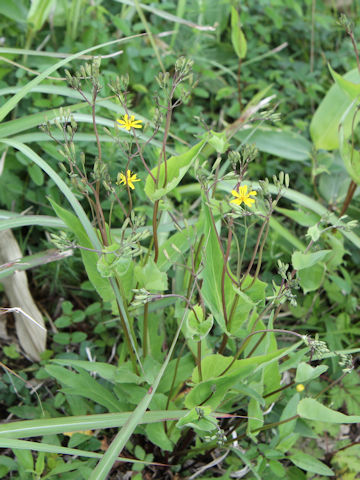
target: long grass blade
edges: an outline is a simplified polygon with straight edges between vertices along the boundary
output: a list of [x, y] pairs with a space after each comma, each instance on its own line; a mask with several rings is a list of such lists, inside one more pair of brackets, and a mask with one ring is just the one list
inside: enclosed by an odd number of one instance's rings
[[4, 104], [0, 108], [0, 121], [2, 121], [9, 112], [12, 111], [22, 98], [29, 92], [30, 92], [33, 87], [37, 85], [48, 76], [63, 66], [87, 53], [98, 50], [102, 48], [117, 44], [124, 43], [128, 42], [136, 38], [139, 38], [147, 34], [139, 34], [103, 43], [89, 48], [70, 56], [60, 61], [44, 70], [40, 75], [29, 82], [16, 94]]
[[[65, 432], [74, 432], [84, 430], [90, 430], [120, 427], [124, 425], [131, 415], [131, 411], [130, 412], [114, 413], [54, 418], [45, 418], [33, 420], [18, 421], [0, 425], [0, 437], [15, 438], [25, 438], [64, 433]], [[188, 412], [185, 410], [178, 410], [170, 411], [151, 411], [145, 412], [140, 421], [141, 424], [145, 424], [180, 419]]]
[[180, 322], [171, 346], [158, 374], [155, 379], [153, 384], [148, 391], [139, 404], [130, 416], [109, 447], [103, 458], [100, 461], [90, 476], [90, 480], [105, 480], [117, 457], [123, 449], [137, 426], [141, 421], [152, 399], [163, 376], [170, 360], [181, 331], [186, 316], [187, 308]]
[[[0, 448], [6, 448], [26, 450], [31, 450], [41, 452], [60, 454], [93, 458], [101, 459], [104, 455], [94, 452], [55, 445], [44, 443], [13, 439], [5, 438], [0, 437]], [[164, 465], [157, 463], [149, 462], [140, 460], [123, 457], [118, 457], [117, 460], [121, 462], [126, 462], [135, 464]]]

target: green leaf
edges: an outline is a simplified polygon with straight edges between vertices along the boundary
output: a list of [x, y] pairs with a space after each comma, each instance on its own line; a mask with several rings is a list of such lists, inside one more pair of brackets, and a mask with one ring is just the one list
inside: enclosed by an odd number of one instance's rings
[[[203, 282], [201, 290], [205, 304], [208, 308], [223, 331], [226, 331], [226, 327], [225, 322], [222, 303], [222, 292], [221, 281], [224, 262], [222, 253], [218, 242], [217, 235], [212, 222], [210, 211], [208, 206], [204, 203], [203, 208], [205, 216], [204, 229], [204, 244], [206, 251], [206, 262], [202, 274]], [[227, 275], [224, 276], [224, 289], [226, 297], [226, 308], [229, 313], [235, 293], [231, 281]]]
[[299, 451], [287, 457], [298, 467], [304, 470], [309, 472], [327, 476], [333, 476], [334, 474], [332, 470], [319, 460], [312, 456]]
[[[57, 445], [49, 444], [42, 442], [34, 442], [1, 437], [0, 440], [0, 448], [12, 448], [20, 464], [32, 471], [33, 469], [33, 461], [31, 453], [31, 450], [36, 451], [45, 452], [68, 455], [89, 457], [90, 458], [102, 458], [102, 454], [89, 451], [64, 447]], [[144, 463], [137, 460], [122, 457], [118, 457], [119, 462], [120, 461], [135, 463]], [[70, 470], [69, 468], [63, 469], [55, 467], [51, 472], [59, 471], [59, 473]]]
[[299, 271], [300, 270], [306, 269], [311, 267], [324, 260], [331, 251], [332, 250], [320, 250], [313, 253], [304, 253], [297, 251], [293, 253], [292, 258], [292, 264], [294, 268]]
[[0, 14], [5, 16], [17, 22], [21, 22], [26, 23], [26, 16], [27, 10], [25, 6], [22, 2], [15, 2], [11, 0], [5, 1], [0, 1]]
[[[114, 296], [111, 286], [107, 279], [103, 278], [100, 274], [97, 267], [98, 255], [97, 253], [81, 249], [81, 254], [85, 269], [89, 279], [97, 291], [100, 296], [105, 302], [113, 300]], [[83, 226], [76, 216], [59, 205], [54, 200], [50, 199], [49, 200], [58, 217], [66, 224], [76, 237], [79, 244], [80, 245], [87, 248], [93, 249], [93, 246], [87, 235]]]
[[298, 403], [297, 412], [300, 417], [311, 420], [315, 420], [323, 422], [334, 423], [360, 423], [360, 415], [354, 416], [355, 415], [349, 416], [333, 410], [323, 405], [315, 399], [305, 398]]
[[[158, 187], [156, 185], [153, 179], [150, 175], [147, 176], [144, 190], [148, 197], [153, 201], [159, 200], [162, 197], [170, 192], [178, 185], [200, 153], [206, 142], [206, 140], [202, 140], [191, 148], [186, 152], [177, 156], [173, 156], [166, 160], [167, 172], [167, 182], [164, 188], [165, 174], [165, 163], [163, 162], [160, 167]], [[150, 170], [154, 178], [157, 179], [158, 171], [158, 166]]]
[[[284, 409], [283, 409], [282, 413], [280, 417], [280, 421], [286, 420], [296, 415], [297, 411], [297, 407], [300, 397], [298, 393], [295, 393], [288, 402]], [[284, 439], [291, 435], [294, 430], [297, 421], [296, 417], [295, 419], [284, 423], [279, 425], [278, 429], [279, 433], [279, 443]], [[288, 451], [282, 449], [283, 452]], [[288, 449], [292, 447], [289, 446]]]
[[[54, 418], [43, 418], [35, 420], [18, 421], [0, 425], [0, 438], [26, 438], [57, 434], [67, 432], [75, 432], [79, 430], [113, 428], [123, 426], [131, 415], [128, 411], [124, 413], [112, 413], [92, 415], [71, 416]], [[154, 422], [162, 422], [170, 418], [169, 410], [164, 411], [146, 411], [140, 421], [141, 425]], [[171, 410], [171, 419], [179, 419], [187, 412], [183, 410]]]
[[291, 131], [272, 128], [267, 128], [262, 127], [254, 129], [255, 128], [243, 129], [236, 133], [235, 137], [243, 142], [255, 144], [259, 151], [268, 153], [274, 156], [293, 161], [303, 162], [309, 159], [311, 155], [312, 144], [303, 136], [297, 133]]
[[211, 131], [211, 136], [208, 140], [208, 142], [215, 150], [218, 154], [223, 154], [228, 150], [229, 146], [225, 132], [216, 133], [216, 132]]
[[152, 258], [149, 258], [145, 266], [136, 265], [134, 269], [134, 274], [136, 279], [139, 283], [139, 288], [144, 288], [152, 292], [155, 291], [163, 291], [167, 289], [168, 285], [167, 276], [165, 272], [161, 272], [159, 268]]
[[196, 305], [192, 308], [196, 311], [196, 317], [193, 310], [190, 310], [187, 319], [187, 329], [189, 336], [192, 340], [199, 341], [203, 339], [207, 336], [211, 329], [213, 325], [213, 316], [209, 315], [204, 321], [203, 315], [203, 311], [200, 305]]
[[325, 273], [325, 266], [322, 264], [317, 264], [315, 266], [298, 271], [297, 276], [301, 286], [305, 294], [311, 291], [317, 290], [321, 285], [324, 279]]
[[360, 185], [360, 155], [359, 151], [354, 148], [354, 146], [349, 143], [345, 138], [344, 128], [342, 126], [339, 130], [340, 148], [340, 153], [346, 169], [348, 173], [354, 182]]
[[60, 365], [73, 367], [77, 369], [83, 369], [89, 372], [94, 372], [103, 378], [114, 383], [118, 368], [113, 365], [101, 362], [90, 362], [82, 360], [64, 359], [55, 359], [51, 362]]
[[[329, 90], [317, 109], [311, 122], [310, 129], [311, 136], [316, 148], [318, 149], [333, 150], [339, 147], [338, 129], [344, 114], [348, 109], [353, 101], [349, 96], [338, 84], [334, 84]], [[356, 110], [356, 105], [353, 105], [350, 110], [344, 122], [344, 138], [347, 139], [351, 135], [352, 127], [352, 122], [353, 116]], [[352, 82], [359, 82], [359, 73], [357, 67], [346, 74], [342, 79]], [[354, 126], [355, 128], [360, 119], [359, 115], [357, 115]]]
[[13, 449], [13, 450], [18, 462], [24, 469], [32, 471], [34, 467], [34, 464], [31, 452], [28, 450]]
[[145, 430], [147, 438], [155, 445], [159, 446], [163, 450], [172, 452], [174, 447], [173, 443], [168, 437], [168, 436], [165, 432], [163, 423], [154, 423], [146, 425]]
[[328, 67], [331, 74], [333, 78], [336, 83], [342, 90], [344, 92], [348, 95], [351, 100], [355, 100], [360, 94], [360, 84], [358, 83], [354, 83], [346, 79], [333, 70], [329, 63]]
[[[260, 403], [256, 399], [252, 397], [248, 404], [247, 416], [248, 414], [247, 433], [248, 435], [254, 437], [261, 432], [260, 431], [252, 433], [251, 432], [263, 426], [264, 421], [264, 417], [262, 409]], [[255, 384], [251, 384], [251, 387], [255, 389], [259, 394], [262, 394], [263, 388], [262, 382]]]
[[328, 369], [328, 366], [324, 365], [320, 365], [316, 367], [312, 367], [312, 366], [304, 362], [301, 362], [298, 366], [297, 368], [295, 380], [296, 383], [302, 383], [317, 378]]
[[28, 171], [30, 176], [34, 183], [38, 186], [42, 186], [44, 182], [44, 175], [42, 170], [37, 165], [33, 164], [33, 165], [28, 166]]
[[[201, 216], [195, 225], [190, 225], [182, 230], [181, 232], [177, 232], [165, 241], [160, 247], [159, 256], [157, 265], [161, 271], [166, 272], [171, 266], [175, 264], [182, 255], [187, 252], [195, 239], [198, 231], [202, 232], [204, 221], [203, 215]], [[1, 222], [0, 227], [1, 229]]]
[[247, 51], [247, 44], [245, 36], [241, 29], [241, 24], [237, 10], [233, 6], [231, 9], [231, 38], [234, 49], [237, 56], [241, 59], [245, 58]]
[[27, 22], [32, 25], [33, 29], [36, 31], [40, 30], [44, 23], [47, 19], [49, 15], [52, 6], [55, 0], [33, 0], [27, 17]]
[[88, 398], [98, 404], [102, 405], [111, 412], [122, 411], [122, 405], [110, 391], [99, 383], [90, 375], [84, 371], [76, 375], [76, 373], [61, 367], [53, 365], [49, 365], [44, 368], [50, 375], [54, 377], [62, 384], [72, 389], [67, 392], [69, 393], [87, 398]]
[[219, 354], [209, 355], [203, 359], [201, 365], [203, 380], [199, 383], [199, 375], [197, 367], [193, 370], [192, 381], [197, 384], [188, 394], [185, 399], [185, 406], [190, 409], [199, 405], [205, 404], [210, 407], [214, 408], [220, 403], [231, 386], [238, 382], [244, 378], [249, 378], [249, 375], [258, 369], [262, 369], [267, 365], [284, 355], [287, 349], [283, 349], [276, 352], [235, 361], [225, 374], [221, 375], [226, 368], [228, 368], [233, 359], [230, 357], [225, 357]]

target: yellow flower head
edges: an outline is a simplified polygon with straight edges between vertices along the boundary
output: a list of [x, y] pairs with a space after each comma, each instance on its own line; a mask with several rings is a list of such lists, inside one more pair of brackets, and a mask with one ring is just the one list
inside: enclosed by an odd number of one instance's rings
[[230, 191], [235, 198], [231, 200], [231, 203], [235, 203], [235, 204], [240, 206], [243, 202], [244, 203], [250, 208], [255, 201], [255, 199], [249, 197], [252, 196], [256, 196], [258, 192], [254, 191], [249, 191], [251, 192], [247, 193], [247, 185], [243, 185], [245, 186], [240, 187], [238, 192], [235, 190]]
[[129, 115], [125, 114], [122, 119], [118, 119], [116, 120], [117, 122], [120, 126], [120, 128], [125, 128], [128, 132], [132, 128], [142, 128], [141, 124], [142, 120], [135, 120], [135, 116], [133, 116], [133, 115], [129, 117]]
[[297, 392], [301, 393], [302, 392], [305, 390], [305, 386], [302, 384], [298, 384], [296, 387]]
[[131, 189], [135, 188], [132, 182], [136, 182], [141, 180], [137, 178], [137, 174], [136, 173], [132, 174], [131, 170], [126, 170], [126, 175], [122, 173], [118, 173], [116, 184], [119, 185], [123, 184], [124, 185], [128, 185]]

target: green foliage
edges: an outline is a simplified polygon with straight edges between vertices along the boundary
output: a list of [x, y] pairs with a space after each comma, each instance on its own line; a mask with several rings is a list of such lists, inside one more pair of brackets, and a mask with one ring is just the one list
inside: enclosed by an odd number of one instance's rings
[[[359, 422], [359, 382], [351, 354], [357, 354], [360, 242], [356, 220], [360, 220], [358, 196], [358, 72], [353, 48], [360, 31], [342, 16], [338, 24], [335, 8], [322, 1], [301, 3], [291, 0], [244, 2], [205, 0], [198, 4], [184, 1], [143, 3], [131, 0], [121, 2], [37, 1], [31, 3], [4, 1], [0, 7], [0, 32], [8, 44], [1, 48], [0, 173], [0, 230], [14, 228], [25, 257], [0, 267], [0, 276], [7, 279], [17, 268], [28, 271], [44, 263], [29, 279], [32, 293], [49, 316], [49, 346], [39, 364], [29, 364], [15, 341], [12, 327], [3, 347], [4, 373], [0, 388], [2, 410], [23, 420], [0, 426], [0, 446], [14, 451], [0, 458], [0, 478], [29, 479], [52, 478], [100, 480], [118, 475], [112, 468], [122, 454], [133, 460], [118, 468], [135, 478], [178, 474], [187, 478], [213, 460], [213, 451], [224, 456], [202, 478], [306, 479], [341, 475], [350, 480], [358, 474], [357, 449], [339, 436], [339, 425]], [[325, 428], [332, 442], [325, 453], [321, 440]], [[51, 263], [50, 237], [59, 262]], [[137, 128], [124, 128], [115, 120], [121, 116], [126, 127], [129, 121]], [[322, 56], [333, 66], [323, 69]], [[359, 7], [348, 7], [354, 19]], [[40, 436], [40, 442], [20, 440]]]

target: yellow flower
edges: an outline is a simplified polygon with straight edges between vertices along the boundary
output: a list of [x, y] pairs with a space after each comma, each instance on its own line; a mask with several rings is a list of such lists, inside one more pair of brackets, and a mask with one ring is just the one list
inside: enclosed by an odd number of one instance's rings
[[302, 384], [298, 384], [296, 387], [297, 392], [301, 393], [302, 392], [305, 390], [305, 386]]
[[143, 121], [141, 120], [135, 120], [135, 118], [133, 115], [129, 117], [126, 113], [123, 118], [124, 119], [118, 119], [116, 120], [117, 122], [120, 126], [120, 128], [124, 128], [128, 131], [130, 131], [131, 128], [142, 128], [141, 122]]
[[137, 174], [136, 173], [132, 174], [133, 173], [129, 170], [126, 171], [126, 176], [122, 173], [120, 173], [118, 174], [116, 184], [119, 185], [124, 184], [122, 185], [127, 185], [132, 189], [134, 189], [135, 188], [133, 184], [133, 182], [136, 182], [141, 180], [137, 178]]
[[250, 199], [250, 195], [254, 196], [258, 195], [256, 191], [251, 191], [247, 194], [247, 185], [243, 185], [245, 186], [239, 187], [238, 193], [235, 189], [231, 191], [232, 195], [236, 198], [232, 199], [230, 203], [234, 203], [239, 206], [243, 203], [245, 203], [250, 208], [255, 201], [255, 199], [251, 198]]

